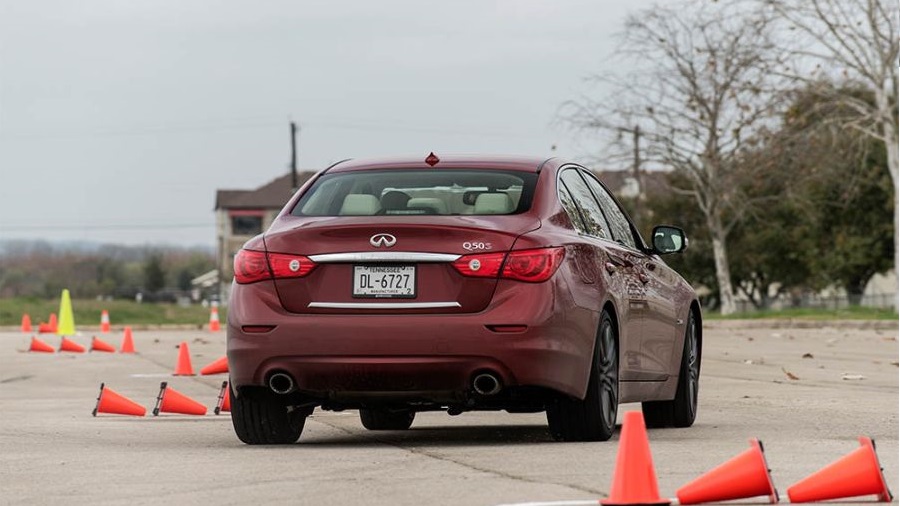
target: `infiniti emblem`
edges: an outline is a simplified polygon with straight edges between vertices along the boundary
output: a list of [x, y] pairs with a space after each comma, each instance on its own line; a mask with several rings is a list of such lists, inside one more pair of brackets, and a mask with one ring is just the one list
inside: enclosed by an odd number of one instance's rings
[[384, 233], [374, 234], [370, 239], [370, 244], [374, 247], [391, 247], [395, 245], [397, 241], [396, 237], [390, 234]]

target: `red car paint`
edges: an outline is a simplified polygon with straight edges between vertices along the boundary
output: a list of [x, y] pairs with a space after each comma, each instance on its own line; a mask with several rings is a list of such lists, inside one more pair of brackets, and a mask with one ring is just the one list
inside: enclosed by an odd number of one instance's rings
[[[601, 311], [610, 311], [618, 329], [620, 379], [619, 402], [673, 399], [684, 343], [684, 323], [692, 309], [700, 319], [695, 293], [683, 279], [643, 245], [636, 249], [578, 233], [557, 192], [560, 170], [579, 167], [561, 160], [501, 157], [468, 158], [443, 156], [437, 161], [394, 159], [342, 162], [315, 176], [289, 201], [267, 232], [244, 245], [250, 251], [308, 258], [345, 253], [370, 253], [389, 250], [369, 242], [379, 234], [391, 234], [397, 240], [391, 251], [460, 256], [485, 253], [560, 248], [559, 265], [547, 281], [529, 282], [501, 277], [465, 277], [451, 261], [417, 263], [418, 286], [415, 299], [391, 299], [382, 303], [455, 303], [459, 306], [394, 309], [388, 306], [365, 307], [351, 293], [353, 267], [361, 261], [318, 262], [306, 275], [232, 284], [227, 326], [231, 384], [237, 396], [244, 388], [265, 387], [272, 372], [286, 372], [295, 379], [297, 390], [318, 405], [340, 408], [388, 402], [439, 410], [471, 398], [473, 376], [482, 371], [495, 372], [505, 390], [533, 388], [576, 398], [585, 397]], [[359, 216], [296, 216], [291, 212], [319, 177], [357, 171], [431, 169], [498, 170], [538, 173], [531, 206], [522, 213], [505, 215]], [[520, 398], [484, 404], [484, 408], [513, 408], [529, 404]], [[472, 251], [472, 244], [490, 244], [490, 251]], [[469, 402], [468, 409], [479, 409], [482, 404]]]

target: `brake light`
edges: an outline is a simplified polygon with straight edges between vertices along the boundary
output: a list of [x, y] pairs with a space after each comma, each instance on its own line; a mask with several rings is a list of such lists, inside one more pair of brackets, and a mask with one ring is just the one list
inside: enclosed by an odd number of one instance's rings
[[268, 260], [269, 266], [275, 279], [301, 277], [305, 276], [311, 272], [315, 266], [314, 262], [305, 256], [276, 253], [268, 253]]
[[268, 253], [260, 251], [242, 249], [236, 255], [234, 261], [234, 270], [236, 283], [245, 284], [271, 279], [294, 278], [306, 276], [315, 268], [315, 263], [307, 257], [300, 255], [296, 255], [277, 253]]
[[561, 264], [565, 250], [561, 247], [526, 250], [512, 251], [508, 253], [493, 253], [465, 255], [456, 260], [452, 265], [461, 274], [469, 277], [502, 278], [528, 282], [544, 282], [554, 274]]
[[503, 278], [535, 283], [545, 281], [553, 275], [561, 264], [565, 251], [562, 247], [529, 250], [511, 251], [505, 262], [501, 276]]
[[484, 254], [479, 254], [465, 255], [453, 262], [454, 268], [463, 275], [469, 277], [473, 277], [496, 278], [500, 272], [505, 257], [505, 253], [488, 253]]
[[252, 283], [272, 278], [266, 259], [266, 253], [262, 251], [248, 250], [242, 249], [235, 254], [234, 263], [234, 273], [236, 282], [242, 284]]

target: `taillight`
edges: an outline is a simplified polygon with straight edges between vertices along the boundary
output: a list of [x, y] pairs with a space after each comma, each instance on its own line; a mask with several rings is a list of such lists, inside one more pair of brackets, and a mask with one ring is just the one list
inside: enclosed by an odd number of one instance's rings
[[235, 254], [234, 263], [234, 272], [236, 282], [242, 284], [252, 283], [272, 278], [266, 259], [266, 253], [261, 251], [249, 250], [242, 249]]
[[508, 255], [500, 277], [528, 282], [544, 282], [554, 274], [561, 264], [565, 251], [562, 247], [528, 250], [512, 251]]
[[242, 249], [236, 255], [234, 261], [234, 270], [236, 283], [245, 284], [271, 279], [304, 277], [311, 272], [315, 266], [314, 262], [305, 256], [277, 253], [268, 253], [260, 251]]
[[493, 253], [465, 255], [456, 260], [452, 265], [461, 274], [469, 277], [502, 278], [528, 282], [544, 282], [554, 274], [561, 264], [565, 250], [561, 247], [526, 250], [512, 251], [508, 253]]
[[496, 278], [499, 273], [505, 257], [505, 253], [488, 253], [482, 254], [465, 255], [453, 262], [454, 268], [464, 276], [475, 277]]
[[268, 261], [274, 278], [292, 278], [305, 276], [311, 272], [315, 266], [314, 262], [305, 256], [276, 253], [268, 253]]

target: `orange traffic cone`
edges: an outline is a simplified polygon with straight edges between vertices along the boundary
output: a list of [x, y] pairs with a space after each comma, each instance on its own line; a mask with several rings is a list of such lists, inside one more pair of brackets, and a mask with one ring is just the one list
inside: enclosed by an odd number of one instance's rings
[[101, 316], [101, 320], [100, 329], [101, 333], [110, 333], [110, 324], [109, 315], [107, 310], [102, 310]]
[[623, 420], [615, 470], [613, 479], [608, 498], [600, 502], [607, 506], [634, 505], [669, 505], [670, 501], [660, 497], [643, 415], [641, 411], [630, 411], [625, 413]]
[[32, 337], [29, 352], [35, 352], [54, 353], [57, 351], [53, 347], [44, 341], [33, 336]]
[[113, 353], [116, 351], [114, 346], [100, 339], [93, 335], [90, 351], [95, 351]]
[[21, 332], [28, 333], [32, 332], [32, 325], [31, 320], [29, 314], [25, 313], [27, 314], [23, 314], [21, 322]]
[[83, 346], [71, 340], [70, 341], [66, 336], [62, 337], [59, 349], [60, 352], [66, 352], [83, 353], [86, 351]]
[[751, 448], [682, 487], [676, 493], [680, 504], [685, 505], [724, 501], [768, 495], [771, 503], [777, 503], [779, 499], [778, 494], [773, 484], [765, 458], [762, 443], [756, 439], [750, 439]]
[[229, 372], [228, 365], [227, 356], [224, 356], [211, 363], [201, 369], [200, 374], [203, 375], [209, 375], [216, 374], [225, 373]]
[[167, 382], [160, 383], [160, 392], [158, 397], [156, 406], [153, 411], [153, 415], [157, 417], [159, 413], [174, 413], [194, 415], [205, 415], [207, 411], [206, 407], [198, 402], [172, 388], [167, 386]]
[[222, 412], [230, 412], [230, 395], [228, 390], [229, 386], [228, 381], [223, 381], [220, 392], [217, 399], [217, 404], [214, 410], [214, 414], [218, 415]]
[[210, 332], [216, 332], [220, 330], [220, 324], [218, 311], [217, 307], [213, 306], [210, 313], [209, 328]]
[[191, 360], [188, 347], [187, 342], [182, 342], [179, 346], [179, 352], [175, 369], [173, 375], [178, 376], [193, 376], [194, 374], [192, 367]]
[[848, 454], [790, 487], [787, 492], [791, 503], [816, 502], [834, 499], [876, 494], [879, 502], [891, 502], [893, 497], [887, 486], [875, 449], [874, 441], [867, 437], [858, 437], [861, 447]]
[[100, 393], [97, 400], [97, 404], [92, 414], [96, 417], [98, 413], [105, 413], [126, 415], [139, 416], [143, 417], [146, 413], [146, 408], [106, 387], [104, 383], [100, 384]]
[[125, 326], [124, 331], [123, 340], [120, 349], [120, 353], [135, 353], [134, 343], [133, 342], [132, 331], [130, 326]]

